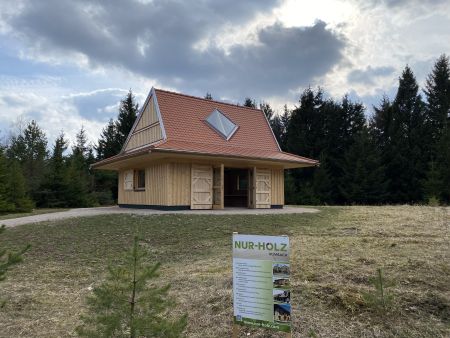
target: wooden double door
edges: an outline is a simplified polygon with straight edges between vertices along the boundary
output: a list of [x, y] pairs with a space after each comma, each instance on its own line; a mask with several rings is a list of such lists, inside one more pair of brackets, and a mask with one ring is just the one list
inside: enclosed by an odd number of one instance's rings
[[[191, 209], [223, 209], [225, 206], [224, 188], [225, 176], [224, 164], [216, 166], [210, 165], [202, 165], [192, 164], [191, 171]], [[247, 184], [247, 206], [250, 208], [271, 208], [271, 170], [253, 167], [248, 169]]]

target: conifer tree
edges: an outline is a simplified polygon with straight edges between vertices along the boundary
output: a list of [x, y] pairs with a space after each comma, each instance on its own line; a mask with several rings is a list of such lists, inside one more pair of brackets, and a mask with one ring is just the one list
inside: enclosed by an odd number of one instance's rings
[[251, 97], [246, 97], [244, 101], [243, 107], [244, 106], [245, 107], [256, 108], [256, 101], [250, 98]]
[[64, 154], [68, 147], [68, 143], [63, 132], [62, 131], [57, 138], [53, 147], [52, 154], [49, 160], [49, 171], [45, 187], [47, 197], [45, 205], [49, 207], [64, 207], [68, 205], [67, 199], [68, 189], [68, 168], [66, 158]]
[[18, 162], [26, 179], [26, 184], [32, 198], [40, 205], [41, 200], [40, 189], [46, 174], [45, 170], [48, 153], [47, 152], [47, 139], [44, 132], [37, 124], [35, 120], [32, 120], [26, 127], [21, 134], [12, 138], [7, 153], [10, 159]]
[[[432, 71], [429, 75], [426, 82], [426, 87], [424, 91], [427, 99], [427, 122], [429, 125], [429, 131], [431, 135], [433, 146], [436, 146], [443, 134], [448, 120], [450, 116], [450, 64], [448, 56], [444, 55], [440, 56], [436, 62]], [[437, 149], [434, 149], [433, 157], [435, 157]]]
[[264, 113], [268, 121], [272, 121], [271, 120], [274, 114], [274, 112], [270, 105], [271, 104], [265, 103], [267, 102], [263, 102], [259, 104], [260, 111], [261, 109]]
[[[137, 103], [135, 102], [135, 98], [131, 90], [127, 94], [126, 98], [121, 101], [120, 105], [118, 118], [116, 123], [117, 133], [117, 138], [120, 148], [123, 146], [134, 123], [137, 117], [138, 112], [139, 108]], [[119, 148], [116, 154], [121, 150]]]
[[34, 206], [34, 202], [29, 197], [27, 193], [26, 181], [22, 173], [21, 165], [15, 160], [11, 160], [8, 169], [9, 174], [8, 176], [8, 180], [7, 195], [10, 203], [14, 204], [14, 212], [28, 212], [32, 210]]
[[399, 86], [396, 97], [392, 106], [392, 126], [390, 129], [388, 145], [385, 151], [385, 155], [386, 173], [390, 183], [389, 189], [391, 197], [391, 201], [397, 203], [408, 203], [421, 201], [423, 197], [421, 182], [425, 177], [427, 160], [426, 153], [424, 147], [427, 143], [425, 138], [426, 134], [424, 122], [424, 107], [423, 102], [418, 92], [418, 85], [412, 70], [406, 66], [399, 80]]
[[95, 147], [97, 154], [97, 159], [100, 160], [116, 155], [120, 152], [122, 146], [118, 137], [118, 132], [116, 123], [111, 118], [108, 124], [102, 131], [97, 147]]
[[[430, 186], [433, 186], [433, 196], [439, 191], [439, 196], [434, 196], [449, 204], [450, 202], [450, 106], [450, 70], [449, 59], [446, 55], [442, 55], [437, 60], [431, 74], [427, 78], [425, 93], [427, 101], [427, 118], [431, 140], [431, 161], [425, 185], [426, 194], [429, 199], [430, 196]], [[439, 188], [434, 185], [439, 184]]]
[[127, 255], [123, 264], [108, 267], [108, 275], [105, 281], [93, 290], [93, 295], [88, 298], [89, 314], [82, 317], [84, 325], [77, 327], [77, 333], [83, 337], [163, 337], [170, 338], [180, 337], [186, 325], [186, 316], [171, 320], [170, 311], [174, 305], [168, 294], [169, 286], [156, 287], [160, 264], [149, 265], [148, 252], [141, 247], [137, 237], [135, 237], [132, 249]]
[[344, 163], [345, 168], [343, 177], [340, 181], [340, 189], [345, 199], [344, 202], [350, 204], [356, 203], [361, 204], [376, 204], [383, 203], [386, 197], [387, 181], [385, 178], [384, 168], [381, 158], [381, 153], [376, 144], [372, 139], [367, 129], [365, 127], [357, 136], [354, 143], [345, 154]]
[[270, 121], [271, 127], [279, 145], [282, 151], [286, 151], [287, 137], [287, 130], [289, 122], [290, 116], [290, 112], [285, 104], [284, 109], [282, 116], [278, 115], [273, 116], [271, 120]]
[[87, 144], [87, 137], [83, 126], [76, 136], [76, 143], [72, 148], [72, 154], [69, 161], [68, 174], [68, 188], [67, 199], [69, 207], [85, 207], [92, 206], [94, 202], [90, 189], [91, 183], [89, 176], [89, 166], [87, 160], [89, 153], [89, 147]]
[[8, 190], [9, 186], [8, 179], [9, 181], [9, 170], [3, 148], [0, 147], [0, 213], [5, 213], [9, 212], [14, 211], [14, 204], [10, 202], [10, 200], [8, 196], [9, 194]]

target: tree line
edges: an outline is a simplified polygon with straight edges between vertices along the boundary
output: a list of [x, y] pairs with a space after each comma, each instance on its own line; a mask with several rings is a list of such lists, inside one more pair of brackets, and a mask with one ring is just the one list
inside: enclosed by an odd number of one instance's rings
[[[283, 114], [275, 115], [268, 104], [262, 103], [259, 107], [266, 113], [281, 149], [288, 152], [320, 160], [320, 166], [316, 168], [307, 168], [288, 171], [285, 178], [286, 202], [297, 204], [323, 204], [446, 203], [450, 203], [450, 74], [449, 59], [445, 54], [437, 59], [431, 72], [428, 76], [422, 94], [412, 69], [407, 65], [399, 78], [397, 91], [394, 98], [383, 97], [378, 106], [374, 107], [374, 114], [366, 119], [366, 108], [360, 103], [351, 101], [347, 95], [339, 101], [325, 97], [322, 88], [308, 88], [300, 95], [299, 104], [291, 111], [285, 106]], [[254, 100], [246, 99], [245, 106], [257, 106]]]
[[[301, 94], [297, 106], [291, 110], [285, 105], [282, 114], [276, 114], [268, 103], [262, 102], [258, 106], [266, 114], [281, 149], [288, 152], [320, 160], [319, 168], [305, 168], [286, 171], [285, 179], [286, 203], [299, 204], [372, 204], [395, 203], [450, 203], [450, 70], [449, 59], [445, 54], [438, 58], [422, 92], [410, 67], [406, 66], [399, 78], [397, 92], [394, 98], [384, 96], [371, 117], [366, 117], [366, 109], [362, 103], [354, 102], [346, 95], [340, 100], [325, 97], [323, 88], [307, 88]], [[7, 140], [6, 144], [0, 147], [0, 213], [28, 211], [34, 207], [83, 207], [112, 204], [117, 200], [117, 174], [109, 171], [92, 171], [88, 168], [93, 163], [119, 153], [137, 116], [139, 107], [130, 89], [120, 104], [117, 118], [108, 122], [95, 145], [88, 142], [84, 127], [77, 133], [75, 143], [69, 151], [69, 143], [62, 131], [50, 148], [44, 131], [33, 120]], [[257, 107], [256, 101], [246, 97], [244, 106]], [[213, 99], [208, 92], [205, 98]]]
[[103, 130], [96, 146], [88, 142], [86, 130], [82, 127], [76, 136], [76, 140], [69, 151], [69, 143], [62, 131], [49, 150], [46, 134], [34, 120], [30, 122], [7, 140], [6, 144], [0, 147], [0, 213], [29, 211], [35, 207], [63, 208], [68, 207], [86, 207], [113, 204], [117, 198], [117, 173], [90, 170], [90, 165], [99, 160], [118, 154], [137, 116], [138, 107], [131, 90], [121, 102], [117, 120], [110, 120], [108, 124]]

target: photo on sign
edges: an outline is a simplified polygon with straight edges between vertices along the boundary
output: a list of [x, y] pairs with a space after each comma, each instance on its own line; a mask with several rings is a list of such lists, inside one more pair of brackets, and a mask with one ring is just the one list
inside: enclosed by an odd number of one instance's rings
[[289, 278], [283, 277], [273, 277], [273, 287], [276, 288], [284, 288], [289, 287]]
[[290, 322], [291, 320], [291, 305], [289, 304], [274, 304], [274, 321], [277, 322], [283, 323]]
[[290, 303], [290, 292], [289, 290], [275, 289], [273, 291], [273, 299], [274, 303]]
[[280, 276], [289, 277], [290, 273], [290, 264], [284, 263], [274, 263], [272, 267], [274, 277], [275, 276]]

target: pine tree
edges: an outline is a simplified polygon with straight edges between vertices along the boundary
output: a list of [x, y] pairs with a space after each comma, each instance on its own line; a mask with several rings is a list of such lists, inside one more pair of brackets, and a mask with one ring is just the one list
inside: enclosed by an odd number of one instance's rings
[[402, 203], [420, 202], [423, 198], [423, 193], [421, 183], [425, 177], [427, 158], [424, 148], [426, 144], [426, 132], [424, 122], [424, 107], [423, 102], [418, 92], [418, 85], [412, 70], [407, 66], [403, 72], [399, 80], [399, 86], [396, 97], [392, 105], [392, 126], [389, 135], [388, 145], [385, 151], [385, 157], [386, 173], [390, 183], [389, 189], [391, 197], [391, 202]]
[[273, 110], [269, 104], [265, 102], [261, 102], [259, 106], [260, 110], [262, 110], [264, 113], [268, 121], [272, 121], [271, 120], [274, 114], [274, 112]]
[[12, 160], [9, 165], [8, 172], [9, 172], [8, 179], [7, 195], [10, 203], [14, 204], [14, 212], [27, 212], [31, 211], [34, 207], [34, 203], [29, 197], [27, 193], [26, 181], [22, 173], [21, 167], [18, 161]]
[[9, 186], [8, 182], [9, 178], [9, 170], [3, 148], [0, 148], [0, 213], [6, 213], [14, 211], [14, 204], [9, 201], [8, 194], [8, 190]]
[[[435, 64], [431, 74], [427, 77], [425, 93], [427, 101], [427, 122], [429, 125], [429, 131], [431, 135], [433, 145], [436, 145], [442, 136], [449, 118], [450, 110], [450, 64], [448, 56], [444, 54], [439, 57]], [[433, 157], [435, 157], [436, 153], [432, 153]], [[436, 148], [434, 151], [438, 151]]]
[[89, 175], [89, 166], [87, 161], [89, 153], [89, 147], [87, 144], [87, 137], [83, 126], [76, 136], [76, 143], [72, 148], [72, 154], [69, 161], [68, 174], [67, 200], [70, 207], [88, 207], [94, 204], [93, 196], [90, 191], [91, 183]]
[[351, 204], [355, 203], [362, 204], [376, 204], [383, 203], [386, 197], [387, 183], [384, 172], [385, 168], [382, 164], [381, 153], [376, 144], [372, 139], [366, 127], [357, 136], [354, 143], [345, 154], [344, 163], [344, 174], [340, 182], [340, 189], [345, 199], [345, 202]]
[[123, 146], [134, 123], [137, 117], [138, 112], [139, 108], [137, 103], [135, 103], [135, 98], [130, 89], [125, 99], [122, 100], [120, 105], [118, 118], [116, 123], [118, 144], [122, 147]]
[[159, 263], [152, 265], [148, 264], [148, 252], [141, 247], [137, 237], [135, 237], [132, 249], [126, 256], [125, 262], [121, 265], [109, 266], [107, 279], [99, 286], [94, 289], [92, 297], [88, 297], [89, 315], [81, 317], [84, 325], [77, 327], [77, 333], [83, 337], [128, 337], [132, 338], [139, 337], [180, 337], [186, 325], [186, 316], [171, 320], [167, 318], [173, 305], [168, 293], [170, 286], [155, 287], [158, 277]]
[[245, 107], [256, 108], [256, 101], [248, 97], [246, 97], [244, 101], [244, 102], [243, 106]]
[[108, 124], [102, 131], [97, 147], [95, 147], [97, 154], [97, 159], [100, 160], [111, 157], [116, 155], [120, 152], [122, 145], [118, 138], [118, 132], [116, 123], [111, 118]]
[[[446, 203], [450, 203], [450, 106], [450, 70], [449, 59], [446, 55], [442, 55], [436, 62], [433, 71], [428, 77], [426, 84], [425, 94], [427, 99], [427, 119], [431, 140], [430, 151], [433, 164], [431, 169], [431, 162], [427, 177], [425, 188], [427, 196], [429, 199], [431, 194], [436, 194], [438, 189], [440, 191], [437, 197]], [[440, 184], [439, 188], [434, 185]]]
[[45, 177], [46, 160], [48, 155], [47, 150], [47, 139], [42, 129], [37, 124], [33, 119], [26, 127], [21, 134], [11, 139], [10, 145], [7, 151], [7, 154], [10, 159], [18, 162], [26, 179], [26, 184], [32, 198], [36, 201], [38, 205], [41, 204], [41, 194], [40, 189]]
[[273, 117], [270, 121], [271, 126], [274, 134], [280, 147], [282, 151], [286, 151], [287, 139], [287, 131], [289, 123], [290, 117], [290, 112], [287, 107], [287, 105], [284, 105], [284, 110], [282, 115], [281, 116], [277, 115], [273, 116]]
[[50, 159], [49, 160], [49, 171], [46, 183], [45, 184], [45, 190], [47, 193], [47, 199], [45, 205], [49, 207], [66, 207], [68, 204], [67, 200], [68, 188], [68, 171], [66, 158], [64, 154], [68, 147], [68, 143], [63, 132], [62, 132], [55, 141]]

